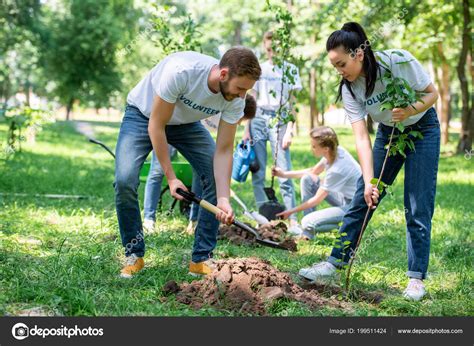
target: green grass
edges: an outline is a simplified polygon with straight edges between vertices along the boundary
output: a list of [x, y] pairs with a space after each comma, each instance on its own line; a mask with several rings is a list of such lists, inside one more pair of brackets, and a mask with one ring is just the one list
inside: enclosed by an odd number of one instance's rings
[[[117, 277], [122, 256], [122, 248], [118, 233], [112, 184], [114, 162], [110, 155], [75, 132], [70, 123], [58, 122], [46, 127], [38, 136], [36, 144], [24, 144], [23, 151], [7, 161], [0, 160], [0, 224], [0, 314], [15, 314], [24, 309], [40, 306], [51, 314], [99, 316], [159, 315], [174, 316], [227, 316], [233, 314], [208, 308], [194, 311], [170, 298], [164, 301], [161, 289], [167, 280], [192, 281], [187, 274], [193, 239], [183, 232], [187, 221], [177, 213], [172, 217], [161, 217], [156, 232], [146, 235], [146, 270], [132, 280], [124, 281]], [[353, 271], [353, 287], [358, 289], [384, 291], [385, 299], [379, 306], [354, 301], [351, 314], [358, 316], [408, 316], [473, 315], [473, 244], [472, 240], [474, 201], [474, 159], [468, 160], [461, 156], [449, 156], [443, 153], [440, 164], [430, 263], [427, 298], [418, 303], [405, 301], [400, 295], [407, 281], [404, 273], [407, 269], [403, 198], [403, 173], [399, 176], [393, 188], [393, 195], [386, 198], [379, 208], [368, 229]], [[267, 248], [238, 247], [222, 241], [217, 244], [216, 258], [257, 256], [271, 261], [274, 266], [294, 276], [300, 268], [324, 259], [329, 253], [336, 235], [329, 233], [320, 235], [313, 241], [301, 245], [298, 253], [294, 254]], [[344, 313], [330, 308], [313, 311], [298, 303], [282, 300], [274, 304], [269, 311], [274, 316], [337, 316]], [[294, 169], [304, 168], [314, 164], [306, 135], [296, 137], [292, 149]], [[119, 123], [93, 123], [98, 138], [114, 148]], [[355, 155], [354, 142], [350, 128], [337, 128], [341, 144]], [[251, 206], [253, 199], [251, 183], [233, 184], [235, 192]], [[87, 199], [48, 199], [34, 194], [83, 194]], [[5, 146], [6, 126], [0, 123], [0, 138]], [[12, 193], [25, 193], [29, 196], [19, 196]], [[143, 196], [143, 184], [140, 188], [141, 201]], [[299, 195], [299, 181], [295, 185]], [[457, 143], [454, 135], [450, 142]]]

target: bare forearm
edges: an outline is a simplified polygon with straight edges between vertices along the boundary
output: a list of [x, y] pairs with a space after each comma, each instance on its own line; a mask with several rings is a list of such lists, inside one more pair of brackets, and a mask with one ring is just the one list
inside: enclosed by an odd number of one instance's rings
[[285, 178], [289, 178], [292, 179], [297, 178], [301, 178], [305, 175], [311, 173], [311, 168], [307, 168], [309, 169], [296, 170], [290, 171], [285, 172]]
[[409, 107], [411, 116], [413, 116], [419, 113], [421, 113], [433, 106], [433, 105], [436, 101], [438, 97], [438, 94], [435, 90], [434, 92], [430, 92], [421, 97], [422, 101], [418, 101], [413, 104]]
[[171, 165], [168, 148], [168, 144], [165, 131], [166, 125], [171, 118], [174, 110], [174, 105], [163, 100], [158, 95], [153, 99], [153, 104], [148, 127], [148, 132], [152, 142], [153, 148], [168, 181], [176, 179], [176, 176]]
[[306, 210], [314, 207], [318, 205], [326, 198], [327, 194], [326, 190], [320, 189], [319, 189], [315, 196], [311, 197], [310, 199], [296, 207], [291, 210], [292, 213], [294, 213]]
[[357, 151], [365, 184], [369, 184], [371, 180], [374, 176], [373, 165], [372, 148], [369, 136], [366, 138], [356, 140]]
[[155, 124], [150, 121], [149, 128], [149, 133], [155, 153], [164, 173], [168, 180], [171, 180], [176, 178], [175, 174], [172, 167], [168, 149], [168, 144], [164, 128], [160, 128], [159, 124]]
[[214, 157], [214, 174], [216, 186], [217, 199], [221, 198], [225, 198], [229, 199], [230, 195], [230, 182], [232, 166], [232, 146], [229, 151], [228, 147], [227, 149], [216, 150]]

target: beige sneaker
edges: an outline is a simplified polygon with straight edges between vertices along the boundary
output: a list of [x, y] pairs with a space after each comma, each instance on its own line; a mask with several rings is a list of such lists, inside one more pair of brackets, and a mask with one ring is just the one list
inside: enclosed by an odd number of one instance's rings
[[202, 276], [207, 275], [211, 273], [215, 270], [216, 267], [214, 262], [212, 259], [208, 259], [208, 260], [196, 263], [192, 261], [190, 262], [189, 269], [189, 274], [193, 276]]

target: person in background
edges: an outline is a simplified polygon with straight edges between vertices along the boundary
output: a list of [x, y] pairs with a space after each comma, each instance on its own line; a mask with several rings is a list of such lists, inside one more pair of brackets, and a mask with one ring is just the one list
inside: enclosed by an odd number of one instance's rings
[[[283, 83], [283, 91], [282, 86], [283, 70], [274, 64], [273, 59], [274, 54], [272, 46], [273, 32], [266, 32], [263, 37], [263, 44], [268, 60], [261, 64], [262, 72], [261, 78], [255, 85], [253, 92], [256, 97], [258, 109], [255, 119], [247, 123], [242, 140], [252, 140], [257, 162], [260, 169], [252, 174], [252, 181], [257, 210], [267, 199], [264, 189], [267, 160], [267, 142], [269, 142], [273, 154], [277, 146], [280, 146], [277, 159], [276, 166], [286, 170], [291, 170], [291, 164], [290, 147], [292, 142], [294, 123], [290, 121], [286, 124], [280, 123], [271, 128], [270, 124], [280, 106], [280, 100], [284, 104], [290, 105], [294, 98], [294, 93], [290, 99], [290, 91], [298, 91], [302, 89], [298, 68], [292, 64], [284, 62], [285, 68], [289, 68], [294, 77], [295, 82], [294, 86], [287, 82]], [[296, 203], [295, 192], [292, 180], [284, 177], [278, 177], [279, 183], [284, 205], [287, 210], [295, 207]], [[296, 215], [290, 215], [290, 226], [294, 227], [298, 225]], [[277, 144], [277, 126], [280, 132]]]

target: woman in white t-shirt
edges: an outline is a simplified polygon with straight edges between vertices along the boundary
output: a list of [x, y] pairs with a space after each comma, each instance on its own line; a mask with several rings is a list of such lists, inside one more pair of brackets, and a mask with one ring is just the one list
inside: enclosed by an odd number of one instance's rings
[[[408, 299], [419, 300], [426, 294], [423, 281], [426, 277], [430, 253], [431, 221], [433, 216], [440, 147], [440, 129], [436, 111], [432, 107], [438, 98], [438, 93], [429, 76], [418, 61], [409, 52], [401, 50], [378, 52], [374, 54], [363, 28], [357, 23], [351, 22], [331, 34], [326, 44], [329, 59], [342, 78], [339, 90], [339, 97], [343, 100], [345, 112], [351, 123], [356, 141], [356, 145], [363, 176], [359, 179], [353, 201], [344, 217], [340, 232], [339, 242], [333, 249], [327, 261], [300, 270], [299, 274], [312, 281], [335, 274], [336, 267], [345, 267], [356, 251], [355, 246], [359, 237], [366, 212], [370, 207], [369, 220], [378, 204], [385, 194], [379, 192], [371, 182], [372, 178], [379, 178], [387, 151], [386, 147], [389, 141], [395, 122], [401, 122], [405, 127], [404, 134], [409, 134], [413, 130], [421, 132], [423, 139], [409, 135], [414, 143], [414, 151], [407, 146], [403, 155], [399, 154], [388, 157], [381, 179], [385, 183], [391, 186], [403, 165], [405, 169], [404, 190], [404, 200], [407, 235], [408, 268], [407, 275], [410, 279], [404, 295]], [[393, 78], [403, 78], [413, 90], [422, 93], [421, 100], [405, 108], [397, 108], [381, 110], [381, 104], [387, 97], [386, 79], [380, 78], [390, 69]], [[372, 147], [365, 120], [367, 114], [379, 124], [373, 149]], [[394, 135], [400, 135], [400, 131], [395, 129]]]
[[[324, 125], [313, 129], [310, 133], [312, 150], [315, 157], [323, 157], [314, 167], [296, 171], [284, 171], [280, 168], [274, 168], [272, 174], [279, 177], [290, 178], [301, 178], [301, 190], [302, 204], [292, 209], [283, 212], [277, 215], [285, 219], [295, 213], [303, 211], [304, 216], [301, 222], [303, 229], [301, 235], [307, 238], [313, 238], [314, 233], [328, 231], [338, 228], [341, 221], [351, 202], [356, 189], [356, 185], [361, 173], [360, 167], [348, 151], [339, 146], [337, 135], [333, 129]], [[324, 199], [333, 207], [316, 211], [314, 210]], [[319, 175], [326, 171], [325, 179], [320, 179]]]

